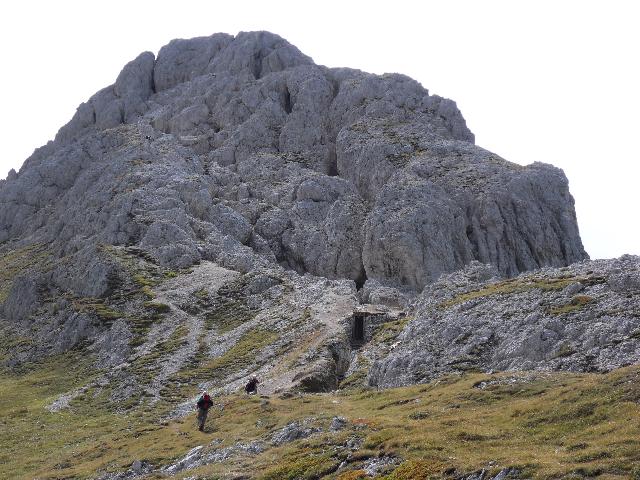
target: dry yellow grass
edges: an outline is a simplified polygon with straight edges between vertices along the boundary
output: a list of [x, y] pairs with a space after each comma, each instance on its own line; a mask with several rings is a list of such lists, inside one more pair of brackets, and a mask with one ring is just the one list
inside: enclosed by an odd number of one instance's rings
[[[494, 470], [513, 465], [529, 478], [557, 478], [570, 474], [608, 478], [633, 478], [640, 463], [640, 367], [629, 367], [605, 375], [557, 373], [529, 376], [523, 381], [502, 382], [509, 374], [486, 375], [480, 374], [444, 378], [430, 384], [380, 391], [359, 390], [334, 394], [314, 394], [268, 399], [233, 395], [215, 400], [225, 403], [225, 409], [212, 415], [209, 432], [197, 432], [191, 415], [177, 422], [163, 423], [160, 417], [161, 407], [139, 407], [124, 414], [115, 414], [106, 401], [109, 392], [89, 391], [84, 398], [73, 400], [71, 408], [60, 413], [48, 413], [43, 407], [60, 394], [86, 382], [89, 372], [77, 357], [63, 355], [20, 374], [0, 374], [0, 478], [86, 478], [98, 471], [125, 469], [136, 459], [144, 459], [160, 466], [180, 457], [194, 446], [221, 440], [220, 448], [261, 438], [269, 447], [260, 455], [233, 457], [228, 461], [185, 472], [183, 476], [200, 474], [208, 478], [225, 478], [234, 474], [266, 479], [359, 478], [364, 461], [374, 456], [394, 456], [403, 461], [385, 479], [394, 480], [443, 477], [445, 471], [470, 472], [491, 464]], [[276, 448], [267, 442], [272, 432], [292, 421], [311, 418], [324, 432]], [[333, 416], [348, 418], [349, 427], [336, 433], [327, 430]], [[360, 438], [363, 446], [350, 457], [343, 447], [349, 438]], [[343, 460], [348, 460], [348, 467], [336, 470]]]
[[470, 291], [457, 295], [450, 299], [441, 303], [439, 308], [448, 308], [464, 302], [478, 298], [494, 295], [518, 293], [536, 289], [546, 291], [562, 290], [572, 283], [577, 282], [586, 283], [588, 284], [599, 283], [603, 280], [598, 277], [577, 277], [569, 276], [565, 277], [549, 278], [530, 276], [523, 276], [494, 283], [488, 284], [477, 290]]

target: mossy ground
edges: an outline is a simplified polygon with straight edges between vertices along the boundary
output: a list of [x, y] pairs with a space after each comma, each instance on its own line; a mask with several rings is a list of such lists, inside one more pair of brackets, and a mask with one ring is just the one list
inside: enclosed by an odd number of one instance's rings
[[566, 305], [557, 306], [550, 308], [550, 313], [556, 315], [560, 315], [574, 312], [581, 309], [586, 305], [594, 301], [593, 297], [586, 295], [577, 295], [572, 298]]
[[86, 298], [74, 298], [70, 297], [71, 302], [74, 309], [75, 310], [82, 313], [88, 313], [93, 314], [99, 318], [103, 323], [107, 324], [125, 315], [123, 313], [105, 304], [103, 299], [84, 297]]
[[397, 320], [387, 322], [382, 324], [376, 329], [373, 340], [374, 344], [388, 344], [394, 342], [407, 324], [414, 318], [412, 317], [403, 317]]
[[[134, 335], [130, 343], [132, 347], [137, 347], [145, 342], [146, 336], [153, 324], [170, 311], [170, 306], [161, 302], [156, 301], [156, 294], [154, 288], [166, 281], [176, 277], [181, 273], [189, 273], [188, 269], [178, 272], [158, 266], [153, 258], [144, 251], [135, 247], [116, 247], [109, 245], [100, 245], [100, 251], [118, 264], [121, 270], [120, 284], [110, 299], [116, 302], [129, 306], [129, 312], [122, 313], [116, 309], [107, 307], [113, 319], [117, 315], [125, 319], [129, 325]], [[104, 319], [104, 311], [96, 310], [95, 312], [99, 317]]]
[[[475, 299], [494, 295], [519, 293], [532, 290], [551, 291], [558, 291], [563, 289], [573, 283], [581, 283], [584, 285], [592, 285], [604, 282], [603, 278], [595, 276], [572, 276], [549, 278], [545, 277], [527, 276], [523, 276], [494, 283], [488, 284], [479, 289], [466, 292], [455, 296], [440, 304], [440, 308], [448, 308], [467, 301]], [[580, 308], [584, 303], [572, 306]]]
[[156, 344], [149, 353], [135, 359], [128, 367], [128, 371], [136, 375], [137, 381], [147, 384], [151, 382], [154, 377], [155, 372], [159, 366], [158, 362], [164, 357], [173, 353], [186, 343], [186, 337], [188, 333], [187, 329], [184, 325], [180, 325], [175, 329], [167, 339]]
[[173, 376], [172, 380], [195, 387], [198, 383], [208, 380], [223, 380], [229, 373], [243, 368], [249, 365], [254, 361], [257, 352], [274, 342], [277, 337], [277, 333], [257, 327], [247, 331], [238, 339], [237, 343], [221, 356], [202, 361], [196, 357], [196, 364], [190, 365]]
[[248, 306], [243, 289], [246, 285], [246, 278], [242, 276], [220, 287], [215, 295], [211, 295], [205, 289], [194, 292], [195, 309], [204, 315], [205, 323], [205, 329], [210, 330], [214, 329], [219, 334], [225, 334], [245, 323], [253, 319], [258, 312]]
[[0, 254], [0, 304], [6, 300], [13, 284], [13, 280], [18, 276], [31, 269], [36, 269], [42, 271], [46, 270], [51, 266], [49, 253], [43, 245], [39, 244], [33, 244], [28, 246], [6, 252]]
[[[237, 394], [215, 399], [226, 406], [221, 410], [215, 409], [206, 432], [197, 432], [192, 416], [166, 423], [157, 407], [146, 405], [119, 412], [107, 406], [107, 393], [95, 388], [71, 402], [71, 408], [52, 414], [43, 408], [60, 394], [85, 384], [96, 376], [83, 352], [75, 352], [26, 367], [21, 373], [5, 371], [0, 373], [0, 478], [87, 478], [101, 471], [126, 469], [137, 458], [160, 466], [184, 455], [190, 448], [220, 440], [219, 448], [259, 439], [265, 441], [268, 448], [260, 455], [236, 457], [179, 474], [177, 478], [197, 474], [207, 478], [231, 478], [234, 474], [266, 479], [361, 478], [363, 463], [369, 458], [385, 456], [398, 457], [398, 467], [380, 477], [389, 480], [444, 478], [452, 472], [469, 472], [492, 465], [493, 471], [507, 466], [517, 467], [525, 478], [560, 478], [571, 474], [603, 478], [640, 478], [640, 367], [629, 367], [606, 374], [579, 374], [555, 373], [528, 377], [527, 381], [503, 382], [499, 380], [511, 374], [471, 374], [442, 378], [429, 384], [379, 391], [359, 389], [329, 394], [313, 394], [264, 399]], [[267, 442], [273, 432], [291, 421], [311, 418], [324, 432], [276, 448]], [[332, 416], [348, 418], [348, 427], [335, 433], [328, 430]], [[363, 444], [355, 453], [344, 447], [353, 437]], [[344, 460], [349, 466], [337, 470]]]
[[[487, 375], [476, 373], [447, 377], [426, 385], [378, 391], [363, 388], [368, 365], [365, 359], [341, 386], [342, 392], [264, 399], [237, 394], [215, 399], [226, 407], [213, 413], [207, 432], [197, 432], [192, 415], [176, 421], [165, 421], [166, 412], [195, 393], [200, 381], [221, 381], [230, 373], [252, 365], [258, 352], [274, 344], [279, 334], [261, 327], [248, 328], [228, 351], [215, 359], [208, 358], [203, 340], [201, 355], [169, 379], [157, 404], [136, 396], [113, 405], [110, 387], [95, 385], [70, 402], [70, 408], [54, 414], [44, 408], [60, 395], [90, 382], [101, 374], [89, 368], [94, 362], [84, 350], [50, 358], [42, 363], [22, 366], [20, 371], [0, 371], [0, 478], [89, 478], [102, 471], [121, 471], [138, 458], [159, 466], [183, 456], [190, 448], [217, 440], [216, 449], [261, 439], [268, 448], [260, 455], [241, 455], [177, 475], [177, 479], [197, 474], [205, 478], [319, 479], [363, 479], [365, 462], [376, 457], [397, 458], [396, 465], [379, 476], [387, 480], [410, 480], [447, 477], [453, 472], [470, 472], [489, 466], [495, 472], [504, 467], [516, 467], [524, 478], [640, 478], [640, 367], [629, 367], [605, 375], [553, 373], [524, 382], [499, 382], [507, 374]], [[117, 251], [118, 258], [131, 273], [130, 283], [120, 294], [141, 304], [135, 316], [120, 309], [117, 301], [112, 304], [98, 299], [72, 299], [74, 309], [94, 314], [106, 323], [122, 316], [131, 324], [136, 335], [131, 343], [142, 342], [151, 324], [170, 308], [154, 299], [153, 287], [173, 276], [143, 259]], [[194, 294], [208, 330], [227, 333], [253, 319], [255, 314], [242, 299], [240, 281], [225, 287], [214, 299], [203, 290]], [[559, 290], [574, 282], [599, 282], [597, 278], [538, 279], [531, 277], [501, 282], [459, 295], [441, 306], [448, 307], [478, 297], [536, 289]], [[131, 374], [143, 382], [151, 379], [158, 359], [181, 348], [188, 333], [183, 325], [130, 366]], [[309, 419], [324, 432], [276, 448], [268, 443], [273, 431], [292, 421]], [[35, 249], [3, 257], [2, 286], [11, 283], [14, 274], [30, 267], [29, 257], [39, 255]], [[386, 324], [376, 332], [375, 344], [392, 344], [408, 318]], [[593, 300], [581, 294], [551, 313], [559, 315], [577, 310]], [[347, 417], [350, 425], [337, 433], [328, 429], [333, 416]], [[0, 340], [0, 359], [12, 347], [29, 339], [8, 338]], [[304, 350], [301, 346], [282, 361], [282, 368], [290, 368]], [[567, 344], [558, 349], [556, 356], [571, 355], [572, 347]], [[353, 452], [345, 445], [355, 440], [361, 447]], [[315, 332], [309, 331], [304, 343], [313, 341]], [[301, 314], [300, 325], [306, 322], [307, 312]]]

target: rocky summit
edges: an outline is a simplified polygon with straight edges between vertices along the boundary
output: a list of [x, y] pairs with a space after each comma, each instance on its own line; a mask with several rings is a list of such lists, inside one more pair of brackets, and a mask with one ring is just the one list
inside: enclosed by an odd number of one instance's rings
[[[589, 261], [581, 242], [573, 202], [564, 172], [546, 163], [519, 166], [477, 146], [455, 102], [432, 94], [416, 81], [401, 74], [375, 75], [352, 69], [321, 67], [281, 37], [264, 31], [172, 40], [156, 54], [144, 52], [125, 66], [114, 82], [80, 105], [69, 123], [0, 184], [0, 355], [7, 394], [42, 395], [42, 402], [25, 408], [26, 415], [46, 416], [45, 426], [59, 433], [61, 418], [103, 422], [92, 440], [60, 436], [60, 444], [41, 444], [42, 456], [83, 442], [88, 458], [53, 459], [38, 475], [36, 463], [14, 465], [7, 475], [50, 478], [354, 478], [421, 479], [435, 474], [460, 479], [552, 477], [594, 475], [578, 465], [610, 459], [606, 474], [631, 473], [623, 453], [594, 453], [564, 469], [527, 457], [530, 444], [497, 463], [463, 446], [498, 433], [455, 432], [468, 459], [458, 460], [459, 451], [417, 451], [408, 439], [394, 443], [387, 436], [400, 419], [356, 417], [369, 409], [393, 411], [414, 421], [441, 417], [430, 410], [407, 410], [433, 387], [451, 405], [492, 392], [486, 419], [516, 406], [501, 403], [517, 384], [525, 397], [571, 385], [588, 397], [599, 383], [588, 376], [626, 367], [632, 370], [605, 380], [618, 389], [617, 378], [631, 379], [640, 360], [640, 258]], [[236, 405], [231, 410], [253, 423], [205, 442], [180, 427], [192, 412], [194, 396], [204, 388]], [[155, 430], [188, 438], [141, 459], [144, 443], [113, 456], [110, 444], [129, 437], [158, 442]], [[262, 401], [239, 398], [237, 393], [252, 376], [259, 377]], [[28, 434], [20, 422], [11, 420], [7, 452]], [[555, 396], [547, 402], [526, 407], [544, 417]], [[338, 409], [330, 419], [311, 412], [307, 402], [326, 412]], [[574, 452], [591, 448], [576, 436]], [[537, 437], [541, 445], [552, 434], [546, 430]], [[291, 460], [278, 471], [276, 458]], [[523, 428], [535, 421], [523, 414]], [[321, 445], [334, 445], [330, 457]]]

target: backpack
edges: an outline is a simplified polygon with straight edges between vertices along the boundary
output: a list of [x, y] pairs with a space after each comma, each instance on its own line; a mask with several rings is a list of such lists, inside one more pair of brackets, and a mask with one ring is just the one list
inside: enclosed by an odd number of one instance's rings
[[197, 407], [203, 409], [208, 410], [212, 405], [213, 407], [213, 402], [210, 396], [206, 395], [207, 396], [202, 396], [198, 399], [197, 403]]
[[245, 391], [246, 393], [250, 393], [257, 392], [257, 386], [259, 382], [256, 377], [252, 378], [251, 378], [245, 386]]

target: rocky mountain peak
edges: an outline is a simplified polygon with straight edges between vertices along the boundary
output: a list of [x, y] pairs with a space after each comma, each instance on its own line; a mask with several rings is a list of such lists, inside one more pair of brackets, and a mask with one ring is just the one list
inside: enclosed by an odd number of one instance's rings
[[418, 291], [443, 273], [455, 270], [474, 260], [495, 264], [506, 276], [545, 265], [561, 266], [586, 257], [578, 233], [573, 204], [563, 172], [545, 164], [519, 167], [473, 145], [473, 137], [454, 102], [428, 93], [418, 82], [399, 74], [374, 75], [355, 70], [322, 68], [282, 38], [265, 31], [171, 41], [156, 56], [146, 51], [125, 66], [113, 85], [100, 90], [78, 109], [72, 120], [61, 128], [54, 141], [36, 151], [19, 173], [0, 186], [0, 242], [47, 242], [60, 254], [89, 259], [96, 244], [140, 245], [162, 264], [184, 267], [205, 259], [229, 258], [222, 241], [243, 252], [244, 264], [268, 263], [329, 278], [348, 278], [361, 285], [368, 279]]
[[[274, 381], [283, 390], [297, 384], [316, 390], [335, 384], [348, 367], [350, 349], [344, 324], [365, 314], [354, 312], [360, 303], [384, 304], [391, 312], [370, 315], [397, 316], [419, 292], [443, 276], [476, 262], [492, 265], [498, 276], [511, 277], [539, 267], [562, 267], [585, 258], [567, 180], [562, 171], [548, 164], [515, 165], [479, 147], [454, 102], [428, 93], [418, 82], [400, 74], [375, 75], [351, 69], [319, 66], [283, 39], [266, 31], [220, 35], [169, 42], [156, 56], [146, 51], [126, 65], [113, 83], [84, 102], [52, 142], [37, 150], [21, 169], [0, 184], [0, 247], [5, 275], [0, 294], [3, 320], [12, 328], [28, 328], [37, 342], [11, 359], [15, 362], [89, 342], [101, 365], [114, 365], [147, 355], [174, 334], [185, 333], [184, 344], [165, 360], [156, 383], [180, 370], [186, 362], [224, 350], [250, 332], [285, 351], [287, 343], [313, 333], [319, 355], [311, 367], [302, 362]], [[225, 325], [214, 328], [210, 318], [243, 318], [227, 333]]]

